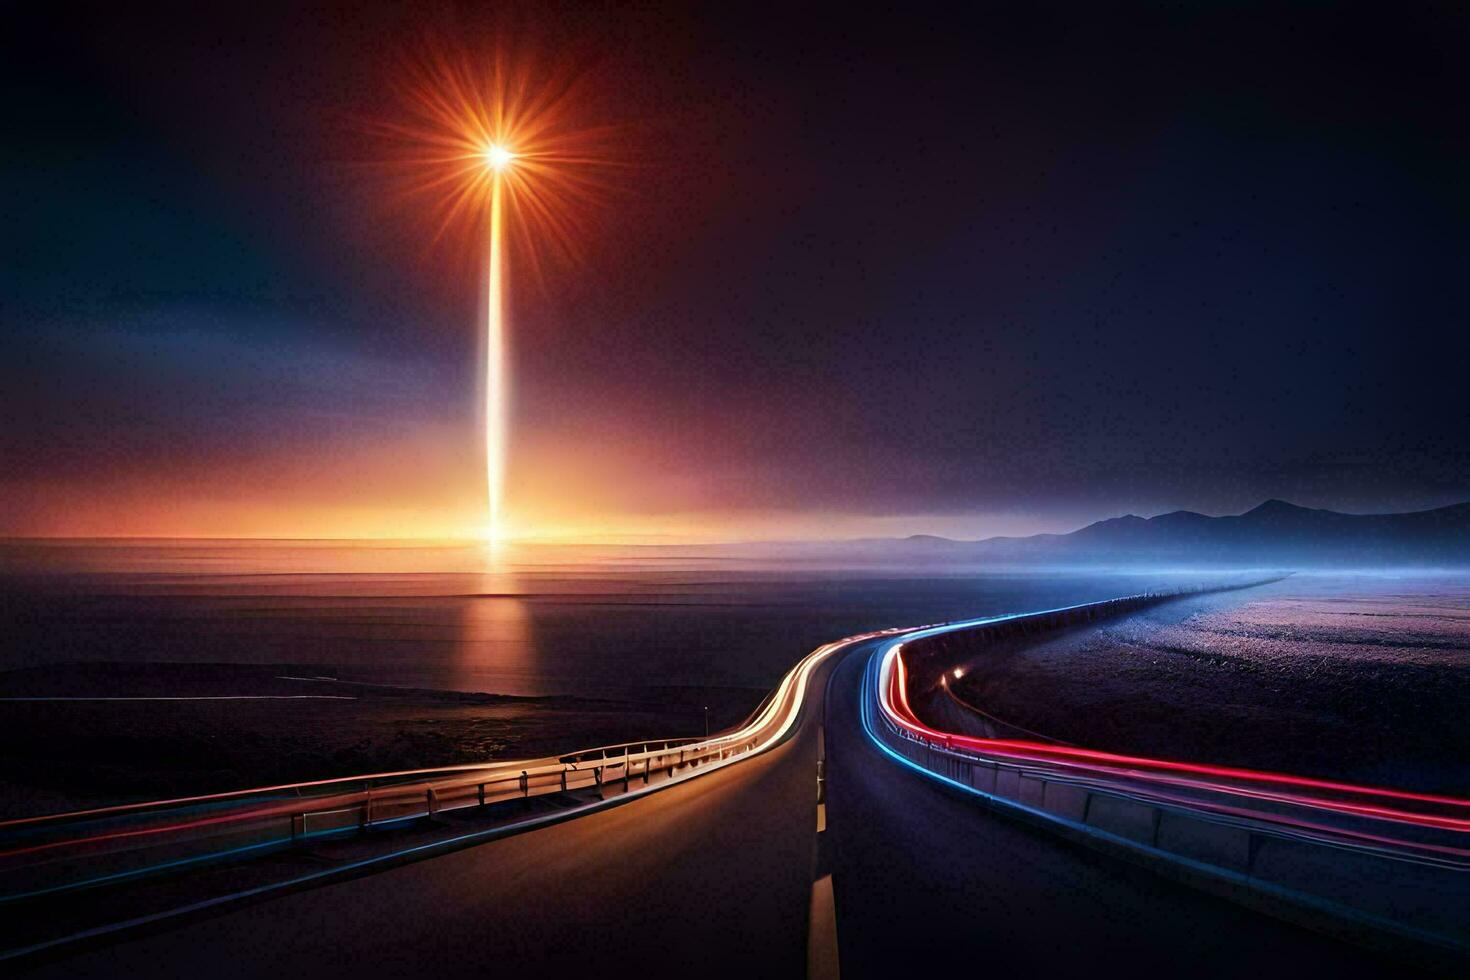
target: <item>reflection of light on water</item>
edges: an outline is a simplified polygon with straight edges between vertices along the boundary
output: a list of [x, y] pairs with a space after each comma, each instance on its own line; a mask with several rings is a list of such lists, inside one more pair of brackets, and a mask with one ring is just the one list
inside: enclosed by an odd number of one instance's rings
[[[512, 552], [513, 548], [505, 538], [506, 526], [503, 522], [497, 526], [493, 525], [486, 528], [484, 539], [472, 546], [476, 561], [482, 571], [498, 577], [506, 576], [510, 569], [513, 558]], [[502, 586], [492, 591], [512, 591]]]
[[477, 578], [476, 594], [463, 598], [458, 609], [458, 637], [451, 665], [452, 686], [459, 690], [522, 695], [545, 693], [540, 675], [541, 663], [535, 647], [529, 607], [526, 601], [516, 596], [516, 589], [508, 576], [484, 575]]

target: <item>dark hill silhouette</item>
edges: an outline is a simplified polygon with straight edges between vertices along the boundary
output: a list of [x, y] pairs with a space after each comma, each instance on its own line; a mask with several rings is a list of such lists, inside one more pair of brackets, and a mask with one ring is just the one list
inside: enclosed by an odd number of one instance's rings
[[874, 555], [941, 556], [955, 560], [1056, 560], [1098, 562], [1170, 561], [1307, 566], [1470, 566], [1470, 502], [1417, 512], [1386, 514], [1352, 514], [1303, 507], [1274, 498], [1242, 514], [1215, 517], [1188, 511], [1177, 511], [1148, 518], [1130, 515], [1100, 521], [1070, 533], [963, 541], [924, 535], [909, 538], [850, 542], [845, 550], [857, 549]]

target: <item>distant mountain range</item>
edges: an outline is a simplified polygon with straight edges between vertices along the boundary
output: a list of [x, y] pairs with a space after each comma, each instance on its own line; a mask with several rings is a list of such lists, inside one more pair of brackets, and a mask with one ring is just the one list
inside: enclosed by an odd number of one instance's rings
[[1178, 511], [1148, 518], [1131, 515], [1100, 521], [1070, 533], [966, 541], [922, 535], [901, 539], [870, 539], [845, 543], [844, 552], [874, 557], [939, 558], [951, 561], [1056, 561], [1098, 563], [1130, 563], [1152, 561], [1290, 566], [1470, 566], [1470, 502], [1410, 513], [1357, 515], [1302, 507], [1275, 498], [1239, 515], [1214, 517], [1189, 511]]

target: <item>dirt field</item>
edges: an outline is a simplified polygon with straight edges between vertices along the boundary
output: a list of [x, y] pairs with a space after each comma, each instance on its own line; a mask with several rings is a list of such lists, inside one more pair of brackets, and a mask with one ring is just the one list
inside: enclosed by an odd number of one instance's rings
[[1470, 793], [1470, 729], [1464, 722], [1470, 703], [1470, 579], [1463, 577], [1318, 577], [1298, 575], [1265, 589], [1176, 603], [1024, 649], [999, 654], [970, 672], [957, 687], [959, 695], [1005, 720], [1065, 741], [1119, 751], [1336, 777], [1368, 783]]

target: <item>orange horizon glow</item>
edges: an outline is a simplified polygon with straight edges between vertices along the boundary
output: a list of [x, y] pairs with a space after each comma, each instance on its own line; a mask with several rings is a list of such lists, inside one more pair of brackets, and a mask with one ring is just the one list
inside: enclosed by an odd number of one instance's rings
[[[110, 482], [104, 489], [56, 484], [43, 488], [44, 506], [19, 508], [0, 522], [0, 537], [118, 539], [318, 540], [486, 544], [482, 494], [474, 480], [460, 480], [439, 499], [406, 489], [354, 494], [350, 488], [280, 487], [278, 493], [249, 500], [229, 496], [219, 485], [161, 485], [151, 478]], [[815, 513], [784, 509], [711, 510], [687, 503], [660, 512], [596, 509], [568, 496], [550, 498], [551, 486], [543, 484], [547, 497], [524, 491], [520, 496], [537, 500], [538, 507], [530, 513], [511, 508], [501, 516], [500, 543], [510, 545], [702, 545], [905, 536], [916, 532], [966, 538], [1072, 529], [1073, 522], [1042, 521], [1011, 515], [877, 515], [857, 513]]]
[[[447, 540], [473, 544], [485, 538], [484, 468], [479, 452], [467, 451], [479, 435], [470, 406], [477, 393], [465, 391], [466, 410], [453, 421], [407, 428], [391, 434], [371, 432], [305, 449], [293, 443], [238, 447], [227, 456], [142, 458], [123, 469], [96, 472], [86, 479], [0, 479], [8, 505], [0, 517], [0, 536], [18, 537]], [[926, 533], [965, 537], [1072, 530], [1080, 521], [1005, 513], [933, 514], [910, 512], [881, 514], [769, 504], [746, 506], [712, 503], [722, 476], [710, 468], [682, 473], [683, 449], [667, 443], [657, 431], [629, 429], [618, 423], [592, 430], [534, 423], [517, 432], [517, 466], [510, 472], [500, 532], [506, 542], [608, 545], [656, 543], [711, 544], [740, 541], [813, 540]], [[650, 480], [649, 473], [682, 474], [679, 479]]]

